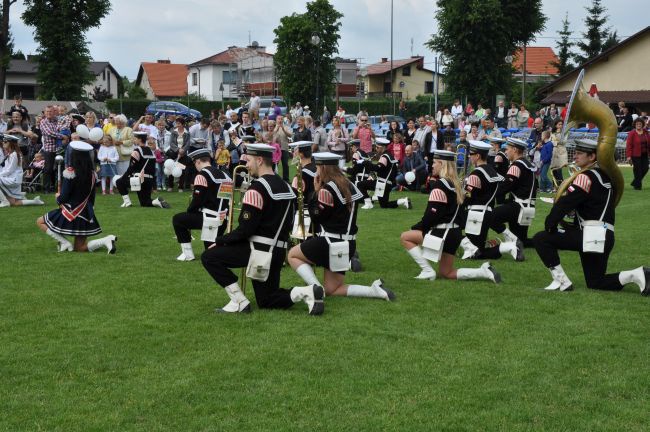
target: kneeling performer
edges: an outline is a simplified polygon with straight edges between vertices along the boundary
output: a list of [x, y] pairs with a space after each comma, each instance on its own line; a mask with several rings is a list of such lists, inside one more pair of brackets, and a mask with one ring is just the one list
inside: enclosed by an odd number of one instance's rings
[[379, 160], [376, 165], [370, 164], [370, 169], [376, 172], [376, 180], [369, 179], [358, 182], [357, 184], [364, 197], [364, 205], [360, 208], [365, 209], [373, 209], [372, 199], [368, 196], [368, 190], [374, 190], [379, 203], [381, 208], [396, 208], [400, 205], [408, 209], [412, 209], [411, 199], [407, 197], [400, 198], [396, 201], [389, 200], [391, 190], [394, 184], [398, 169], [398, 161], [385, 151], [389, 140], [378, 138], [376, 142], [376, 148], [379, 155]]
[[147, 132], [133, 132], [136, 145], [131, 155], [130, 164], [127, 170], [115, 183], [119, 192], [123, 199], [123, 203], [120, 207], [131, 207], [132, 203], [128, 194], [128, 188], [131, 187], [132, 191], [137, 192], [138, 199], [141, 207], [149, 207], [170, 208], [169, 204], [162, 198], [151, 199], [151, 194], [154, 184], [156, 165], [155, 156], [152, 150], [147, 145]]
[[464, 280], [471, 279], [484, 279], [499, 283], [501, 278], [488, 261], [478, 268], [465, 268], [455, 269], [453, 265], [456, 251], [461, 242], [462, 234], [459, 223], [461, 209], [464, 198], [464, 193], [457, 175], [454, 152], [439, 150], [434, 150], [432, 171], [439, 179], [434, 182], [430, 193], [427, 207], [421, 221], [412, 227], [410, 231], [402, 233], [400, 239], [402, 245], [422, 270], [416, 279], [436, 280], [436, 273], [427, 260], [439, 263], [439, 273], [443, 278]]
[[181, 246], [182, 253], [176, 259], [180, 261], [190, 261], [195, 259], [192, 247], [190, 229], [202, 230], [201, 235], [205, 249], [213, 244], [217, 236], [222, 236], [227, 225], [226, 218], [229, 200], [225, 198], [226, 192], [222, 188], [232, 188], [232, 180], [226, 172], [216, 167], [211, 166], [211, 155], [209, 149], [198, 149], [188, 155], [193, 162], [196, 172], [192, 200], [186, 212], [174, 215], [172, 222], [177, 239]]
[[[533, 239], [537, 251], [543, 263], [550, 271], [554, 281], [544, 289], [567, 291], [572, 289], [572, 283], [561, 266], [558, 250], [570, 250], [579, 252], [587, 287], [593, 289], [619, 291], [627, 284], [634, 283], [638, 285], [642, 295], [650, 295], [650, 268], [642, 267], [617, 273], [606, 274], [608, 259], [614, 244], [615, 200], [615, 191], [610, 178], [604, 170], [597, 165], [596, 141], [577, 139], [574, 159], [576, 165], [583, 171], [576, 176], [566, 193], [556, 201], [545, 221], [545, 231], [538, 232]], [[565, 226], [564, 231], [557, 230], [565, 215], [575, 210], [575, 226]]]
[[308, 285], [321, 285], [311, 265], [324, 266], [324, 287], [327, 295], [376, 298], [391, 300], [395, 298], [393, 292], [384, 287], [381, 279], [375, 280], [371, 286], [345, 284], [344, 277], [346, 271], [350, 269], [350, 260], [356, 249], [356, 235], [358, 230], [356, 220], [358, 210], [357, 203], [364, 197], [357, 187], [348, 180], [339, 167], [341, 156], [333, 153], [325, 152], [313, 154], [318, 171], [314, 182], [315, 192], [308, 206], [310, 215], [314, 223], [320, 227], [320, 232], [291, 249], [288, 256], [289, 263]]
[[273, 170], [272, 158], [274, 147], [264, 144], [248, 144], [246, 166], [251, 176], [255, 177], [243, 198], [238, 227], [230, 233], [217, 238], [215, 244], [202, 254], [203, 266], [218, 284], [225, 288], [230, 300], [226, 306], [216, 311], [233, 313], [242, 312], [250, 312], [250, 303], [242, 291], [236, 276], [231, 269], [247, 267], [246, 275], [251, 278], [258, 307], [272, 309], [286, 309], [303, 300], [308, 306], [310, 315], [321, 315], [324, 310], [324, 292], [322, 286], [312, 285], [287, 290], [279, 288], [280, 274], [286, 253], [286, 248], [294, 214], [294, 201], [296, 196], [289, 184], [282, 180]]

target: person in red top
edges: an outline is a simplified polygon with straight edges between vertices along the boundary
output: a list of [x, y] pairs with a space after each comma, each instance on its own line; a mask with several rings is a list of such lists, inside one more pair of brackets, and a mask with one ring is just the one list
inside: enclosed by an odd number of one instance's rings
[[387, 148], [388, 152], [392, 155], [394, 159], [398, 160], [400, 166], [401, 166], [405, 155], [405, 146], [403, 136], [399, 133], [395, 133], [392, 137], [392, 141]]
[[627, 162], [633, 166], [634, 179], [631, 184], [635, 190], [641, 190], [643, 179], [648, 171], [648, 149], [650, 145], [650, 133], [644, 129], [644, 120], [639, 116], [633, 123], [634, 129], [628, 133], [626, 145], [626, 152]]
[[359, 139], [360, 143], [359, 145], [360, 149], [367, 153], [372, 152], [372, 141], [375, 137], [375, 133], [374, 133], [368, 120], [368, 115], [362, 115], [359, 120], [359, 124], [354, 130], [352, 136], [353, 139]]

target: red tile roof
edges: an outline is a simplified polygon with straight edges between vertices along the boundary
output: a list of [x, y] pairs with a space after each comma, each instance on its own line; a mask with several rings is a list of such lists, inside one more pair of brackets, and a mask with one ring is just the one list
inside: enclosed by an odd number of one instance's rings
[[[187, 81], [188, 69], [187, 65], [181, 64], [157, 63], [141, 63], [141, 67], [147, 74], [148, 80], [153, 92], [156, 97], [183, 96], [187, 94]], [[137, 83], [141, 82], [141, 77], [139, 72]]]
[[[636, 91], [598, 91], [598, 98], [602, 101], [609, 104], [614, 104], [623, 101], [631, 104], [635, 103], [640, 104], [645, 104], [650, 103], [650, 90], [640, 90]], [[540, 102], [543, 104], [555, 103], [558, 104], [565, 104], [569, 102], [571, 91], [558, 91], [549, 95]]]
[[[390, 59], [389, 61], [372, 64], [367, 67], [367, 75], [382, 75], [389, 72], [391, 64]], [[393, 70], [397, 69], [406, 65], [417, 62], [419, 68], [423, 68], [423, 61], [424, 57], [419, 56], [417, 57], [409, 58], [407, 59], [393, 60]]]
[[210, 64], [227, 64], [236, 63], [239, 61], [252, 55], [264, 56], [269, 57], [273, 57], [273, 55], [250, 48], [244, 47], [231, 47], [226, 50], [190, 64], [189, 67]]
[[[538, 75], [556, 75], [560, 71], [551, 63], [559, 61], [551, 47], [526, 47], [526, 66], [527, 74]], [[514, 54], [513, 67], [521, 74], [523, 59], [522, 50], [520, 49]]]

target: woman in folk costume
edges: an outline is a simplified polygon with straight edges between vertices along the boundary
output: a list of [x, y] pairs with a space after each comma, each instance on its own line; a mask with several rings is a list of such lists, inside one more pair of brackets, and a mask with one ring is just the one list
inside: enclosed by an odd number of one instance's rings
[[[63, 175], [61, 190], [57, 195], [58, 208], [47, 213], [37, 220], [38, 227], [47, 234], [58, 242], [58, 252], [70, 251], [85, 252], [105, 248], [111, 255], [116, 252], [115, 242], [118, 238], [112, 234], [99, 239], [88, 241], [88, 237], [100, 234], [102, 230], [95, 216], [94, 209], [96, 176], [94, 168], [93, 153], [93, 148], [90, 144], [75, 141], [70, 144], [72, 150], [71, 154], [70, 165], [65, 171]], [[74, 244], [67, 239], [65, 235], [74, 236]]]
[[15, 136], [4, 134], [2, 137], [2, 149], [0, 149], [0, 163], [4, 162], [4, 164], [0, 169], [0, 207], [35, 205], [43, 205], [44, 203], [38, 196], [32, 200], [25, 199], [25, 195], [21, 190], [21, 186], [23, 178], [22, 157], [23, 157], [18, 143], [19, 139]]

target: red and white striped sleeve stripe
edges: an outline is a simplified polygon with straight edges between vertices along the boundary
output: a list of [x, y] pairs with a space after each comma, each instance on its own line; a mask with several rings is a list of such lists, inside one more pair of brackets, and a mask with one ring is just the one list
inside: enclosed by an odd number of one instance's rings
[[481, 181], [479, 177], [475, 175], [470, 175], [467, 179], [467, 185], [471, 187], [472, 188], [476, 188], [480, 189], [482, 184], [481, 185]]
[[207, 187], [208, 185], [206, 178], [202, 175], [197, 175], [194, 180], [194, 184], [195, 188], [197, 186]]
[[507, 173], [507, 175], [513, 176], [514, 177], [519, 178], [521, 174], [521, 171], [519, 167], [515, 165], [511, 165]]
[[448, 202], [446, 194], [440, 189], [433, 189], [430, 194], [429, 199], [430, 202], [435, 202], [446, 203]]
[[334, 201], [333, 196], [329, 191], [325, 189], [321, 189], [319, 192], [318, 196], [318, 200], [321, 204], [326, 205], [330, 207], [334, 207]]
[[140, 160], [140, 153], [137, 151], [133, 151], [131, 155], [132, 158], [138, 161]]
[[584, 174], [579, 174], [574, 180], [572, 184], [580, 188], [589, 194], [592, 183], [592, 182], [588, 175]]
[[262, 195], [259, 191], [249, 189], [246, 192], [243, 199], [242, 204], [249, 205], [258, 209], [261, 210], [263, 209], [264, 200]]

